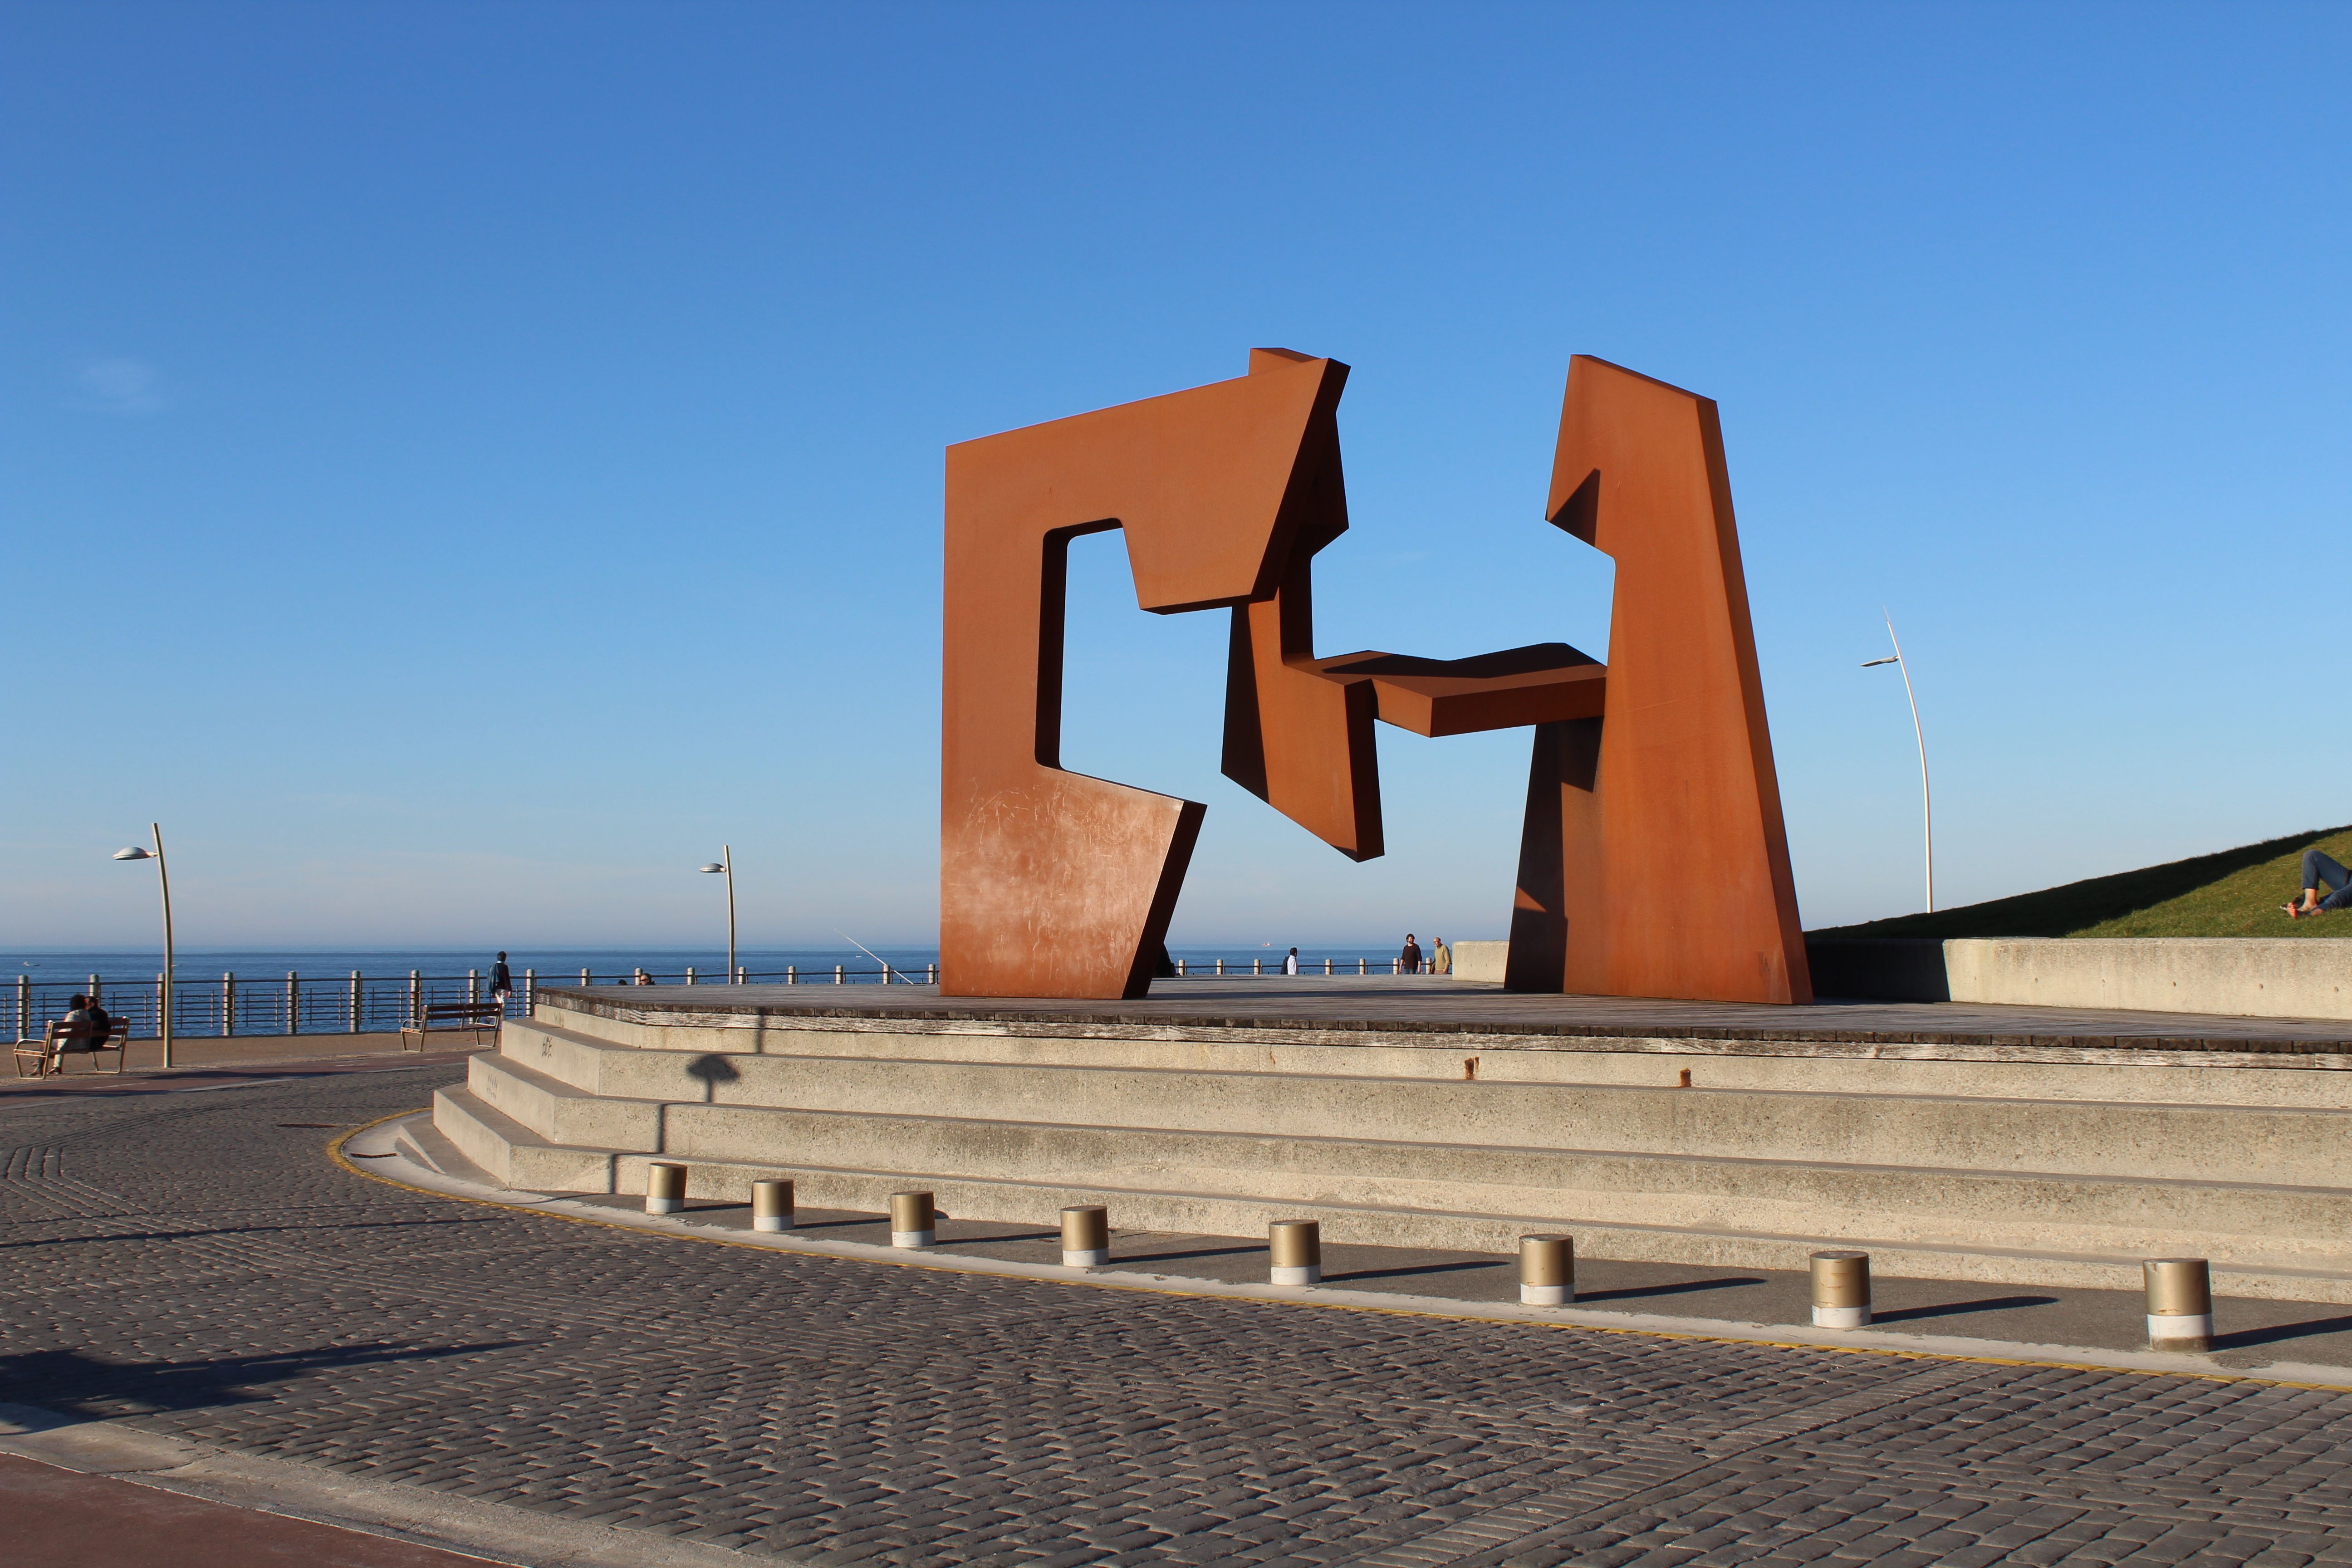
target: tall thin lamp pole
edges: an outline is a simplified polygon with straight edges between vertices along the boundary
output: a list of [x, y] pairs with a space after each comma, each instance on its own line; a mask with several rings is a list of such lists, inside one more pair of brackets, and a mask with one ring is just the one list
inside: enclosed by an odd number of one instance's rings
[[159, 1026], [162, 1052], [162, 1067], [168, 1068], [173, 1066], [173, 994], [175, 963], [167, 866], [158, 824], [151, 824], [154, 847], [152, 855], [144, 848], [134, 847], [117, 851], [112, 858], [118, 860], [140, 860], [152, 858], [157, 861], [162, 900], [165, 962]]
[[1923, 837], [1925, 849], [1927, 911], [1934, 912], [1932, 825], [1932, 808], [1928, 771], [1924, 744], [1924, 733], [1907, 667], [1891, 621], [1891, 614], [1886, 614], [1886, 626], [1895, 652], [1892, 657], [1865, 662], [1862, 668], [1871, 668], [1891, 663], [1895, 665], [1902, 676], [1915, 726], [1922, 781], [1923, 812]]
[[698, 870], [705, 873], [723, 874], [726, 879], [728, 910], [728, 953], [726, 984], [734, 984], [737, 979], [737, 956], [735, 898], [731, 872], [731, 847], [722, 846], [722, 862], [699, 866]]

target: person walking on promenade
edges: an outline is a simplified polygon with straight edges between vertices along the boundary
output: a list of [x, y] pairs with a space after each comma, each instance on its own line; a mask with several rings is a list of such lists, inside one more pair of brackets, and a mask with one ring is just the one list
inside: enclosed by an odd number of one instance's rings
[[1434, 938], [1431, 956], [1430, 970], [1432, 973], [1443, 975], [1450, 974], [1452, 963], [1452, 951], [1442, 935]]
[[1299, 973], [1299, 963], [1298, 949], [1295, 945], [1289, 949], [1283, 962], [1283, 973], [1287, 976], [1295, 976]]
[[[2301, 900], [2284, 906], [2284, 911], [2294, 919], [2352, 907], [2352, 870], [2315, 847], [2304, 853], [2301, 874], [2303, 888]], [[2326, 888], [2327, 895], [2322, 898], [2318, 889]]]
[[507, 953], [502, 951], [497, 953], [490, 975], [489, 990], [494, 1000], [503, 1008], [513, 993], [514, 988]]
[[1423, 952], [1413, 933], [1408, 931], [1401, 954], [1400, 972], [1403, 973], [1418, 973], [1422, 971]]

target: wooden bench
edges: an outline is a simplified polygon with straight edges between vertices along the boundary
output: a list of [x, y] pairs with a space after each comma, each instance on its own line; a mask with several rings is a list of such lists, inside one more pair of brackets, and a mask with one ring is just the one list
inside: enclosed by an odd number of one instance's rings
[[479, 1044], [486, 1033], [493, 1046], [504, 1014], [504, 1005], [497, 1001], [428, 1005], [424, 1010], [422, 1017], [403, 1026], [400, 1032], [401, 1049], [408, 1049], [411, 1037], [415, 1037], [418, 1052], [425, 1049], [425, 1036], [431, 1032], [471, 1030]]
[[[110, 1050], [116, 1053], [115, 1075], [122, 1071], [131, 1021], [126, 1017], [114, 1017], [102, 1030], [90, 1024], [68, 1024], [58, 1019], [48, 1023], [41, 1039], [19, 1039], [15, 1046], [15, 1064], [17, 1076], [45, 1077], [61, 1074], [66, 1054], [89, 1054], [94, 1072], [102, 1070], [97, 1059], [99, 1053]], [[33, 1072], [26, 1074], [27, 1062], [35, 1064]]]

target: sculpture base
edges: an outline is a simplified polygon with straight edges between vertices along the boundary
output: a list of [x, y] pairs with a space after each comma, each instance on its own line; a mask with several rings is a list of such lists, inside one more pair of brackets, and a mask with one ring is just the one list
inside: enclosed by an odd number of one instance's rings
[[1260, 1236], [1273, 1219], [1318, 1219], [1325, 1240], [1513, 1253], [1522, 1234], [1570, 1233], [1580, 1256], [1800, 1270], [1823, 1247], [1868, 1249], [1875, 1274], [2136, 1289], [2144, 1257], [2210, 1257], [2217, 1292], [2352, 1302], [2352, 1198], [2336, 1146], [2352, 1085], [2352, 1041], [2347, 1026], [1935, 1005], [1746, 1006], [1521, 995], [1438, 978], [1162, 980], [1136, 1003], [941, 999], [928, 988], [725, 987], [551, 990], [436, 1102], [436, 1127], [498, 1182], [540, 1191], [640, 1193], [655, 1158], [686, 1163], [692, 1196], [747, 1201], [753, 1179], [789, 1178], [810, 1206], [879, 1209], [892, 1193], [920, 1186], [955, 1217], [1052, 1225], [1062, 1207], [1104, 1204], [1115, 1229]]

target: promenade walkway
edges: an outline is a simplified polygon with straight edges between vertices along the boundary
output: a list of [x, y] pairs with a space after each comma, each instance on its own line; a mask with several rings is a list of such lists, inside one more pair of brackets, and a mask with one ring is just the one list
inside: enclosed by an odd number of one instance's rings
[[[420, 1106], [458, 1067], [413, 1058], [261, 1068], [0, 1095], [0, 1402], [76, 1416], [122, 1439], [178, 1445], [220, 1471], [317, 1476], [384, 1496], [428, 1500], [410, 1535], [519, 1561], [1103, 1563], [1339, 1563], [1401, 1568], [1852, 1562], [1910, 1564], [2352, 1563], [2352, 1393], [2253, 1381], [1875, 1354], [1118, 1290], [755, 1250], [452, 1200], [367, 1181], [326, 1156], [342, 1130]], [[497, 1551], [499, 1520], [571, 1530], [560, 1548]]]

